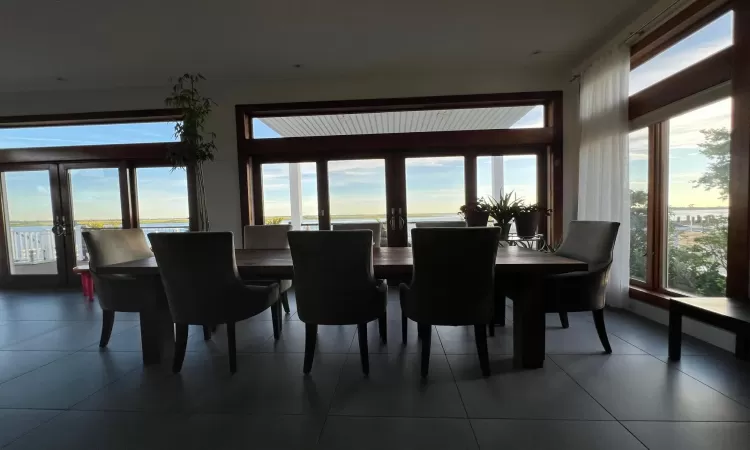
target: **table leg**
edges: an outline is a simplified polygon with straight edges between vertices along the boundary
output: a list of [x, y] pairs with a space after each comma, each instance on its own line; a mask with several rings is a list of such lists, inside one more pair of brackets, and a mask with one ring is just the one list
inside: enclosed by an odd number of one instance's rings
[[140, 324], [143, 359], [144, 365], [157, 364], [161, 362], [162, 356], [169, 357], [173, 355], [175, 346], [174, 333], [174, 324], [168, 310], [155, 309], [157, 310], [140, 312]]
[[536, 276], [525, 276], [522, 281], [525, 292], [518, 299], [514, 299], [513, 309], [514, 367], [526, 369], [543, 368], [545, 356], [545, 315], [543, 289], [543, 278]]

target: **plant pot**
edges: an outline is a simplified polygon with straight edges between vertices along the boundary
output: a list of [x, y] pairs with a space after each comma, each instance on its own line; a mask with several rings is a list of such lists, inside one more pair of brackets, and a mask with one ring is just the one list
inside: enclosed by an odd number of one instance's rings
[[506, 241], [508, 238], [510, 230], [511, 224], [509, 221], [508, 223], [501, 224], [495, 223], [496, 228], [497, 227], [501, 227], [501, 231], [500, 238], [501, 241]]
[[519, 237], [531, 237], [536, 235], [540, 220], [540, 212], [529, 212], [521, 213], [515, 218], [516, 228], [516, 232]]
[[488, 223], [489, 217], [489, 212], [473, 211], [467, 211], [464, 215], [468, 227], [486, 227]]

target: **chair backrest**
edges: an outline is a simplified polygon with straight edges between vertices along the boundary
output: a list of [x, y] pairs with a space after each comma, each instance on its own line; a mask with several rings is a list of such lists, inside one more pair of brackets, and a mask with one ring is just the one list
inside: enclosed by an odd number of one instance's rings
[[150, 248], [142, 230], [138, 229], [102, 229], [82, 231], [82, 236], [89, 254], [89, 266], [91, 271], [95, 273], [97, 267], [102, 266], [152, 257], [153, 253]]
[[348, 230], [346, 231], [292, 231], [288, 233], [294, 269], [294, 280], [298, 314], [301, 320], [308, 323], [327, 324], [341, 323], [347, 318], [355, 316], [363, 303], [371, 299], [376, 285], [373, 270], [373, 257], [372, 232], [368, 230]]
[[588, 272], [594, 272], [609, 267], [613, 258], [613, 252], [620, 224], [616, 222], [596, 221], [571, 221], [565, 238], [555, 254], [589, 263]]
[[416, 228], [446, 228], [467, 227], [466, 221], [461, 220], [457, 220], [453, 221], [434, 221], [416, 222]]
[[230, 295], [243, 285], [237, 270], [233, 236], [231, 232], [188, 232], [184, 233], [153, 233], [149, 234], [172, 316], [175, 322], [186, 324], [219, 323], [220, 318], [226, 317], [225, 306], [228, 302]]
[[249, 225], [244, 227], [243, 232], [243, 241], [245, 249], [263, 250], [266, 249], [284, 249], [289, 248], [287, 237], [287, 232], [292, 230], [292, 226], [288, 224], [283, 225]]
[[361, 230], [368, 230], [372, 231], [373, 237], [373, 244], [376, 248], [381, 246], [382, 224], [378, 222], [361, 222], [359, 223], [337, 223], [331, 224], [334, 231]]
[[414, 271], [409, 296], [412, 303], [408, 308], [418, 317], [433, 325], [462, 325], [487, 323], [491, 320], [494, 310], [494, 277], [497, 252], [501, 229], [494, 227], [460, 228], [424, 228], [411, 230]]

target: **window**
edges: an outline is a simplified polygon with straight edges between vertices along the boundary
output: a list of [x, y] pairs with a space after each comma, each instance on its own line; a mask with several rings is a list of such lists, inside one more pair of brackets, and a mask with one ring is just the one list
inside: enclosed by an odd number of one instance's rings
[[417, 222], [444, 221], [460, 221], [461, 219], [457, 214], [461, 205], [465, 204], [464, 173], [464, 157], [431, 157], [429, 158], [407, 158], [405, 162], [406, 180], [406, 194], [409, 229]]
[[670, 119], [668, 123], [668, 208], [665, 231], [667, 256], [665, 277], [667, 288], [701, 296], [723, 296], [726, 288], [729, 190], [730, 139], [732, 99], [725, 99]]
[[443, 131], [482, 130], [521, 128], [544, 128], [544, 105], [533, 106], [472, 108], [437, 110], [400, 111], [368, 113], [317, 115], [290, 117], [253, 118], [253, 139], [268, 139], [286, 137], [298, 137], [377, 134], [390, 133], [409, 133]]
[[385, 163], [384, 159], [366, 159], [360, 160], [328, 161], [328, 171], [331, 223], [350, 222], [366, 222], [377, 221], [384, 224], [386, 220], [386, 194]]
[[176, 232], [189, 231], [189, 213], [187, 183], [187, 177], [185, 169], [173, 169], [169, 167], [147, 167], [136, 169], [137, 195], [139, 226], [145, 233], [154, 232]]
[[142, 122], [136, 123], [73, 125], [38, 127], [0, 128], [0, 149], [34, 148], [49, 147], [81, 146], [145, 143], [177, 142], [174, 131], [176, 122]]
[[[508, 155], [506, 156], [481, 156], [477, 158], [477, 198], [490, 197], [497, 198], [503, 193], [508, 193], [512, 192], [527, 205], [535, 204], [537, 200], [537, 155]], [[511, 227], [511, 233], [515, 233], [515, 223]]]
[[262, 172], [264, 219], [266, 224], [291, 224], [296, 229], [313, 230], [318, 229], [317, 173], [315, 163], [279, 163], [277, 164], [262, 164]]
[[630, 216], [630, 266], [631, 278], [643, 282], [647, 281], [647, 263], [648, 203], [648, 181], [649, 131], [647, 127], [630, 133], [629, 140], [629, 184], [631, 205]]
[[630, 95], [635, 94], [689, 67], [733, 45], [733, 27], [734, 13], [730, 11], [647, 61], [630, 72]]

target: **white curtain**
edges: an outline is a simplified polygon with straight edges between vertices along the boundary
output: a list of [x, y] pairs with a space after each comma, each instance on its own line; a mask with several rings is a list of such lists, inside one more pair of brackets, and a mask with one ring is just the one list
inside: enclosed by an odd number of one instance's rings
[[580, 111], [581, 138], [579, 162], [579, 185], [578, 220], [593, 220], [612, 221], [621, 223], [616, 243], [607, 294], [607, 304], [617, 307], [625, 307], [628, 301], [629, 273], [630, 212], [628, 158], [628, 86], [630, 66], [630, 54], [627, 48], [618, 48], [602, 56], [581, 74]]

